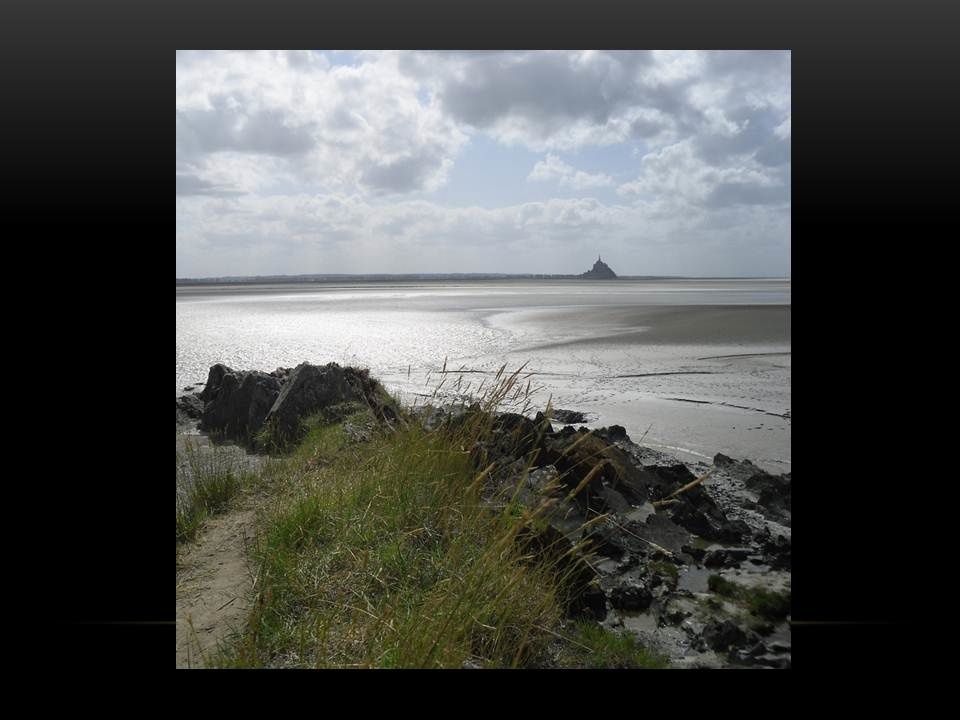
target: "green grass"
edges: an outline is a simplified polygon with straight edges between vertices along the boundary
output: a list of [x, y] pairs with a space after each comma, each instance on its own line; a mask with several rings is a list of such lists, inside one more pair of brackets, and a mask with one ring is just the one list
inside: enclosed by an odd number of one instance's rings
[[[349, 442], [341, 422], [326, 426], [320, 418], [291, 453], [266, 471], [275, 499], [262, 516], [253, 558], [258, 569], [257, 592], [245, 632], [217, 655], [214, 665], [228, 667], [369, 667], [460, 668], [466, 663], [483, 667], [526, 667], [547, 664], [571, 596], [575, 566], [564, 553], [534, 552], [532, 540], [546, 506], [521, 510], [514, 502], [488, 503], [483, 496], [485, 473], [475, 468], [474, 443], [490, 430], [492, 415], [479, 411], [467, 422], [428, 433], [412, 422], [381, 430], [365, 442]], [[631, 638], [592, 633], [585, 624], [570, 643], [572, 665], [648, 667], [656, 663]], [[484, 398], [484, 410], [492, 408], [515, 387], [516, 375], [499, 382]]]
[[708, 586], [710, 590], [739, 604], [755, 615], [770, 620], [777, 620], [785, 618], [791, 612], [791, 592], [777, 592], [755, 587], [745, 587], [732, 582], [718, 575], [711, 575], [708, 579]]
[[177, 451], [177, 481], [178, 493], [176, 513], [176, 545], [193, 540], [206, 519], [230, 506], [230, 501], [255, 480], [255, 474], [245, 467], [241, 458], [234, 449], [220, 448], [215, 446], [202, 448], [188, 441], [183, 451]]
[[661, 575], [667, 576], [670, 580], [669, 584], [675, 587], [679, 578], [679, 571], [676, 565], [670, 562], [664, 561], [656, 561], [649, 563], [650, 570], [654, 571]]
[[645, 648], [629, 633], [618, 633], [603, 627], [594, 622], [580, 621], [573, 624], [571, 636], [567, 637], [559, 658], [561, 665], [576, 667], [609, 669], [636, 668], [656, 669], [668, 667], [667, 660]]

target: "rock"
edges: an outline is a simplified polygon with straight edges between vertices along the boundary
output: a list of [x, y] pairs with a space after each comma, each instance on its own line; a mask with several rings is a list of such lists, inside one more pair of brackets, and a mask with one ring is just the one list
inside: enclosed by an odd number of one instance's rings
[[759, 470], [744, 481], [746, 487], [758, 493], [758, 504], [761, 511], [767, 517], [784, 523], [789, 526], [792, 508], [791, 487], [791, 474], [774, 475]]
[[331, 405], [351, 400], [364, 401], [363, 397], [348, 380], [347, 373], [336, 362], [322, 366], [300, 363], [289, 375], [281, 390], [279, 381], [275, 377], [267, 375], [276, 385], [278, 394], [265, 419], [280, 440], [295, 440], [300, 435], [302, 419]]
[[551, 465], [547, 465], [530, 470], [526, 478], [526, 486], [537, 494], [540, 495], [544, 494], [548, 488], [556, 486], [559, 482], [559, 474], [555, 466]]
[[283, 383], [289, 376], [293, 369], [291, 368], [285, 368], [279, 367], [273, 371], [269, 374], [277, 378]]
[[785, 569], [790, 570], [792, 565], [791, 554], [791, 539], [783, 535], [778, 535], [772, 537], [761, 544], [761, 550], [767, 563], [771, 568], [781, 570]]
[[[525, 458], [535, 450], [539, 449], [546, 429], [542, 423], [538, 423], [518, 413], [501, 413], [494, 418], [488, 440], [478, 444], [473, 450], [474, 460], [478, 467], [485, 467], [492, 462]], [[546, 458], [543, 464], [551, 464], [550, 459]]]
[[567, 424], [580, 424], [587, 421], [586, 415], [577, 411], [558, 409], [553, 410], [552, 419], [558, 423]]
[[754, 551], [750, 548], [739, 547], [729, 548], [716, 546], [712, 546], [706, 550], [703, 561], [704, 566], [709, 567], [729, 567], [738, 565], [750, 555]]
[[699, 505], [695, 504], [695, 498], [681, 498], [679, 502], [668, 507], [671, 519], [677, 524], [685, 528], [690, 532], [708, 540], [733, 543], [741, 541], [750, 534], [750, 527], [742, 520], [729, 520], [724, 513], [712, 499], [705, 495], [699, 499]]
[[651, 555], [652, 559], [675, 561], [675, 555], [680, 552], [682, 547], [689, 544], [691, 540], [690, 534], [686, 529], [672, 521], [665, 513], [656, 513], [649, 516], [644, 523], [633, 521], [626, 523], [625, 528], [632, 534], [666, 549], [669, 554], [664, 554], [657, 550], [646, 546], [647, 551], [652, 551]]
[[641, 543], [634, 538], [631, 538], [624, 530], [611, 522], [602, 522], [588, 528], [583, 535], [584, 539], [589, 538], [590, 542], [590, 550], [606, 557], [615, 558], [630, 554], [638, 554], [640, 550], [637, 546]]
[[704, 548], [696, 547], [689, 545], [683, 545], [681, 548], [681, 552], [691, 557], [696, 562], [701, 562], [706, 554], [706, 550]]
[[644, 583], [636, 581], [627, 581], [622, 584], [615, 587], [611, 590], [609, 597], [611, 605], [615, 608], [625, 610], [644, 610], [648, 608], [653, 600], [653, 596], [651, 592]]
[[622, 514], [627, 512], [631, 509], [631, 505], [627, 501], [622, 494], [611, 488], [603, 487], [598, 490], [598, 494], [602, 507], [602, 512]]
[[704, 627], [701, 638], [708, 647], [716, 651], [724, 651], [744, 643], [747, 639], [747, 634], [731, 620], [719, 621], [715, 620], [710, 622]]
[[672, 602], [668, 602], [661, 616], [667, 624], [674, 625], [678, 625], [683, 622], [692, 615], [692, 613]]
[[552, 464], [557, 468], [565, 485], [570, 490], [581, 487], [574, 499], [583, 510], [589, 508], [599, 513], [605, 512], [606, 500], [600, 490], [607, 488], [617, 491], [629, 502], [642, 505], [647, 499], [649, 486], [657, 480], [652, 475], [637, 467], [625, 452], [601, 438], [583, 433], [564, 434], [558, 433], [543, 438], [538, 459], [545, 464]]
[[180, 396], [176, 400], [176, 408], [178, 412], [183, 414], [186, 418], [195, 419], [200, 419], [203, 414], [204, 404], [198, 392], [193, 394]]
[[276, 378], [259, 371], [235, 371], [221, 364], [216, 364], [210, 370], [207, 383], [200, 396], [204, 403], [200, 428], [205, 431], [218, 433], [227, 438], [249, 443], [262, 426], [280, 392], [280, 383]]
[[573, 617], [590, 617], [599, 621], [606, 617], [606, 597], [600, 585], [598, 574], [579, 553], [572, 553], [573, 544], [564, 532], [551, 520], [543, 528], [524, 527], [517, 535], [516, 541], [523, 548], [524, 552], [536, 558], [535, 562], [555, 563], [559, 577], [565, 578], [565, 587], [567, 594], [567, 614]]
[[788, 655], [781, 655], [765, 654], [755, 658], [756, 663], [765, 667], [776, 669], [791, 669], [791, 657]]
[[615, 442], [629, 439], [624, 426], [612, 425], [607, 427], [596, 429], [594, 434], [611, 442]]

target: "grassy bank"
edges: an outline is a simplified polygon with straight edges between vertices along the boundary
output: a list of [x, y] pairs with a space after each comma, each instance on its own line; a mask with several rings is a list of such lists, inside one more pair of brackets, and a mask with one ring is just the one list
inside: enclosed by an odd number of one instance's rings
[[[286, 456], [265, 466], [259, 479], [271, 499], [260, 515], [257, 541], [252, 553], [257, 572], [256, 597], [244, 631], [209, 661], [215, 667], [368, 667], [372, 668], [549, 667], [662, 667], [664, 663], [630, 639], [604, 630], [595, 623], [568, 620], [568, 603], [580, 588], [574, 555], [561, 545], [545, 549], [537, 541], [549, 501], [530, 509], [510, 500], [509, 493], [493, 503], [484, 493], [489, 468], [478, 469], [469, 450], [490, 431], [491, 414], [475, 413], [469, 421], [427, 432], [417, 423], [399, 421], [391, 427], [375, 424], [366, 410], [340, 418], [312, 417], [302, 440]], [[515, 389], [516, 375], [483, 397], [487, 411]]]

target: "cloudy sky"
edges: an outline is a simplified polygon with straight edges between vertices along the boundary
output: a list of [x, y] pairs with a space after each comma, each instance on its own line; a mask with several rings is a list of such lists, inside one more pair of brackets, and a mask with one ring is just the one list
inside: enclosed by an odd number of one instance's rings
[[177, 277], [267, 274], [421, 272], [581, 273], [599, 254], [620, 274], [786, 276], [790, 275], [791, 63], [790, 52], [668, 51], [392, 52], [186, 52], [177, 52], [176, 129]]

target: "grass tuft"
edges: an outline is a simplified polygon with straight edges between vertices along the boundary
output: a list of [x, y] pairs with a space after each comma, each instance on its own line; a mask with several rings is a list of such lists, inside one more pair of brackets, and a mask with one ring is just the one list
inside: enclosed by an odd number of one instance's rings
[[669, 667], [667, 660], [645, 648], [629, 633], [618, 633], [592, 622], [580, 621], [573, 625], [573, 633], [567, 638], [559, 659], [562, 665], [568, 666], [610, 669], [637, 668], [656, 669]]
[[718, 575], [711, 575], [708, 579], [708, 586], [710, 590], [735, 602], [746, 608], [755, 615], [770, 620], [784, 619], [791, 612], [791, 592], [778, 592], [756, 587], [745, 587], [730, 581]]
[[255, 474], [246, 467], [243, 457], [234, 448], [202, 447], [187, 440], [183, 451], [177, 450], [177, 476], [176, 537], [177, 545], [194, 540], [205, 519], [226, 509], [237, 494], [254, 481]]

